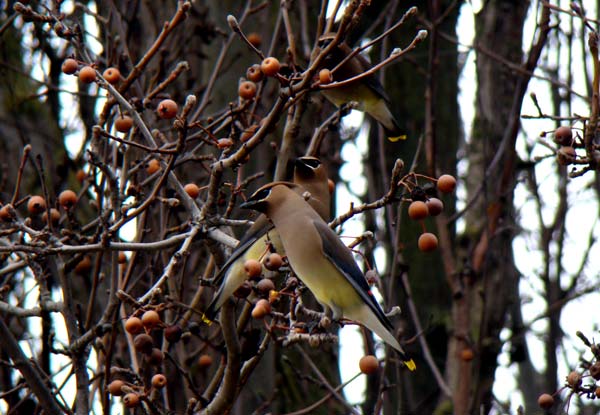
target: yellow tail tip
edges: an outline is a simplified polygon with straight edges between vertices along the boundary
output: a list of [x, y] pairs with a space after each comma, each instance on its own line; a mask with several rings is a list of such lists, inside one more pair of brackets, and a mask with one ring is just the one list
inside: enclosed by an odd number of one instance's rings
[[392, 137], [388, 137], [388, 140], [391, 142], [396, 142], [401, 140], [405, 140], [407, 139], [407, 135], [405, 134], [401, 135]]
[[404, 363], [409, 370], [411, 371], [415, 371], [416, 369], [416, 365], [412, 359], [411, 359], [407, 361], [404, 361]]
[[207, 317], [204, 313], [200, 313], [202, 314], [201, 317], [202, 322], [203, 322], [208, 325], [212, 325], [213, 321]]

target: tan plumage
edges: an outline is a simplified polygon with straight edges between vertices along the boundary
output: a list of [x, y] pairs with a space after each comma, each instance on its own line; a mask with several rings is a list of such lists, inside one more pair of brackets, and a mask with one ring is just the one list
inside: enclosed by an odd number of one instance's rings
[[356, 263], [350, 250], [328, 226], [315, 210], [294, 190], [296, 186], [292, 183], [277, 182], [264, 186], [258, 190], [242, 207], [253, 209], [266, 214], [273, 223], [278, 232], [290, 265], [294, 272], [305, 284], [321, 304], [331, 309], [336, 320], [345, 317], [359, 322], [371, 330], [401, 354], [408, 368], [414, 370], [414, 363], [406, 354], [392, 333], [393, 327], [374, 298], [362, 272]]
[[[371, 74], [347, 85], [329, 89], [322, 89], [321, 93], [337, 107], [352, 101], [359, 103], [358, 109], [367, 113], [377, 120], [383, 127], [387, 136], [393, 141], [406, 138], [397, 121], [389, 109], [390, 100], [375, 74]], [[335, 82], [340, 82], [357, 76], [370, 69], [371, 65], [362, 55], [358, 54], [335, 70], [333, 77]], [[331, 70], [353, 51], [346, 43], [341, 43], [324, 59], [323, 67]], [[319, 47], [324, 48], [335, 36], [334, 32], [319, 37]]]
[[[249, 259], [259, 259], [267, 252], [269, 244], [278, 253], [283, 254], [284, 252], [278, 233], [265, 215], [260, 215], [241, 240], [237, 247], [215, 277], [215, 283], [220, 284], [219, 288], [212, 301], [205, 312], [205, 316], [211, 321], [222, 305], [247, 278], [244, 268], [244, 263]], [[302, 195], [307, 191], [310, 195], [308, 202], [324, 219], [329, 219], [330, 203], [330, 195], [326, 170], [318, 158], [306, 156], [296, 159], [294, 173], [294, 183], [298, 184], [296, 191]]]

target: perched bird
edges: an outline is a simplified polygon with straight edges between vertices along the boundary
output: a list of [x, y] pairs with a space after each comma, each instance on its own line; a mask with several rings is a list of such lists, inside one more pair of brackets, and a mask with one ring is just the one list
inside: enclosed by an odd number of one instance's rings
[[256, 210], [266, 215], [273, 223], [280, 237], [291, 268], [314, 295], [321, 304], [332, 310], [334, 319], [345, 317], [358, 322], [370, 329], [400, 353], [405, 364], [411, 370], [415, 370], [415, 364], [406, 354], [392, 333], [393, 327], [374, 297], [364, 275], [356, 263], [350, 250], [319, 215], [295, 190], [297, 184], [282, 182], [275, 182], [262, 187], [249, 198], [241, 207]]
[[[347, 85], [324, 89], [320, 91], [328, 100], [338, 107], [355, 100], [359, 105], [358, 110], [368, 113], [382, 125], [388, 138], [392, 141], [406, 138], [397, 121], [391, 112], [389, 107], [390, 101], [382, 85], [374, 73]], [[334, 71], [333, 76], [333, 81], [340, 82], [357, 76], [370, 69], [371, 65], [361, 54], [357, 54]], [[324, 60], [323, 67], [332, 71], [353, 50], [345, 43], [339, 43]], [[324, 49], [333, 39], [336, 33], [328, 33], [319, 38], [319, 48]]]
[[[258, 259], [265, 254], [269, 243], [278, 253], [283, 254], [283, 249], [278, 233], [266, 216], [260, 215], [241, 240], [232, 254], [213, 280], [221, 285], [204, 314], [207, 319], [212, 320], [222, 305], [247, 278], [244, 268], [245, 262], [249, 259]], [[318, 158], [307, 156], [295, 159], [294, 182], [298, 185], [295, 190], [302, 194], [308, 191], [310, 195], [308, 201], [324, 220], [328, 220], [330, 215], [330, 195], [326, 170]]]

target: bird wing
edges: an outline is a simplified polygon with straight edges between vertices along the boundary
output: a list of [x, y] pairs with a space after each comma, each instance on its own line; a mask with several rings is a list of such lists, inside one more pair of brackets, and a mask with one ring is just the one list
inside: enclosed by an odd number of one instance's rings
[[343, 243], [335, 233], [329, 228], [325, 222], [314, 220], [314, 225], [321, 237], [323, 253], [331, 262], [345, 277], [351, 284], [361, 298], [381, 321], [384, 326], [389, 330], [393, 330], [393, 326], [375, 299], [365, 278], [364, 275], [356, 263], [351, 252]]
[[219, 271], [213, 279], [213, 285], [219, 285], [222, 281], [227, 269], [236, 261], [258, 240], [274, 228], [273, 224], [269, 221], [265, 215], [260, 215], [255, 221], [253, 225], [249, 228], [247, 233], [241, 238], [235, 249], [225, 263], [221, 267]]

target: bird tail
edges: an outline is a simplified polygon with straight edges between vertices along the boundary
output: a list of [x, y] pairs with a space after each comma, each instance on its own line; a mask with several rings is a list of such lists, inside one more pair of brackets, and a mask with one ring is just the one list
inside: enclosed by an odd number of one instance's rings
[[359, 322], [376, 334], [397, 351], [406, 367], [411, 371], [416, 370], [416, 365], [413, 360], [408, 355], [401, 346], [398, 341], [393, 335], [383, 324], [373, 311], [365, 304], [363, 304], [358, 309], [348, 310], [344, 310], [344, 315], [346, 317]]
[[391, 142], [395, 142], [401, 140], [405, 140], [407, 136], [400, 127], [394, 116], [391, 112], [385, 100], [384, 99], [380, 99], [370, 104], [366, 111], [381, 124], [384, 129], [386, 135]]

